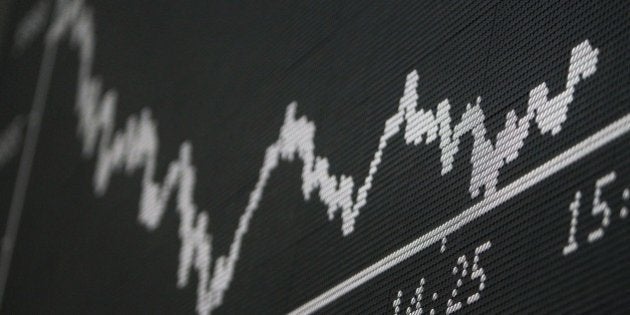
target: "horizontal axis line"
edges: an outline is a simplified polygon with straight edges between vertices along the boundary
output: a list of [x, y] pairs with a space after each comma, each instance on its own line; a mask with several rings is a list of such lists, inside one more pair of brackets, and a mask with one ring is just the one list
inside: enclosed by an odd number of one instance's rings
[[485, 214], [490, 212], [500, 205], [510, 200], [521, 193], [597, 150], [614, 140], [630, 132], [630, 113], [629, 113], [585, 139], [512, 182], [506, 186], [480, 201], [439, 226], [426, 233], [399, 249], [352, 276], [292, 311], [288, 314], [311, 314], [340, 298], [344, 295], [430, 246]]

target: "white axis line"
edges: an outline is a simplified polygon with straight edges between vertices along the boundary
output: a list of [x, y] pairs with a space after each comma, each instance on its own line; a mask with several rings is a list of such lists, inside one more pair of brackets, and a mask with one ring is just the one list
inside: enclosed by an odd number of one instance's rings
[[630, 113], [626, 115], [526, 174], [465, 210], [456, 216], [385, 257], [311, 300], [292, 311], [288, 314], [311, 314], [338, 299], [342, 296], [409, 258], [461, 228], [472, 221], [493, 210], [497, 207], [524, 191], [546, 179], [614, 140], [624, 135], [630, 131]]
[[44, 49], [44, 54], [40, 68], [33, 102], [29, 116], [24, 146], [21, 157], [16, 181], [11, 202], [5, 233], [2, 239], [2, 246], [0, 254], [0, 309], [4, 298], [4, 292], [7, 280], [20, 221], [23, 209], [24, 201], [28, 185], [34, 157], [39, 136], [48, 92], [54, 66], [57, 49], [57, 45], [51, 45], [47, 43]]

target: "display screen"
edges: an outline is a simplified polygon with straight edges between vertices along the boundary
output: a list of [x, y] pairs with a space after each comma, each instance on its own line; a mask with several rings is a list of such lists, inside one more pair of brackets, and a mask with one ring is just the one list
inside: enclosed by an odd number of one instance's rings
[[8, 314], [53, 313], [296, 314], [624, 314], [630, 311], [630, 1], [531, 1], [267, 2], [38, 0], [11, 2], [5, 23], [0, 68], [0, 279], [1, 311]]

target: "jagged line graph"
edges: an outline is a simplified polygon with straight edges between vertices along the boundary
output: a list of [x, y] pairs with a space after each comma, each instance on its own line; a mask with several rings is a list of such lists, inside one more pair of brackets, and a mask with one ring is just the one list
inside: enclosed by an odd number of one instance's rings
[[211, 274], [212, 237], [207, 231], [209, 216], [207, 211], [199, 210], [192, 197], [196, 181], [196, 171], [192, 161], [192, 144], [188, 142], [181, 143], [178, 158], [170, 163], [163, 182], [156, 181], [155, 172], [159, 146], [157, 125], [148, 107], [128, 117], [124, 128], [115, 131], [117, 91], [103, 88], [102, 81], [91, 73], [96, 41], [92, 10], [80, 0], [59, 1], [56, 5], [51, 22], [45, 36], [45, 49], [42, 68], [52, 68], [57, 47], [67, 36], [72, 46], [78, 50], [79, 66], [75, 111], [78, 117], [77, 133], [81, 142], [84, 158], [96, 158], [93, 186], [96, 196], [103, 196], [108, 188], [110, 178], [116, 173], [123, 172], [128, 175], [142, 169], [142, 190], [139, 203], [138, 221], [151, 231], [159, 226], [169, 200], [176, 198], [176, 211], [180, 217], [179, 236], [181, 240], [177, 287], [186, 287], [192, 269], [198, 273], [197, 312], [207, 314], [222, 304], [225, 292], [229, 289], [250, 222], [261, 201], [269, 177], [281, 161], [293, 161], [297, 158], [302, 161], [302, 190], [305, 200], [309, 200], [314, 191], [318, 191], [319, 200], [328, 207], [327, 215], [331, 219], [341, 210], [342, 230], [344, 235], [352, 234], [356, 219], [365, 205], [388, 140], [402, 132], [402, 123], [406, 123], [403, 135], [408, 145], [428, 144], [438, 139], [441, 152], [442, 175], [450, 171], [459, 147], [459, 139], [470, 132], [475, 139], [470, 160], [473, 165], [469, 192], [473, 198], [478, 196], [483, 186], [485, 199], [495, 193], [499, 171], [504, 165], [516, 159], [534, 119], [541, 134], [557, 135], [567, 117], [568, 105], [572, 102], [575, 87], [579, 82], [595, 73], [599, 52], [587, 40], [572, 48], [565, 90], [549, 100], [547, 87], [544, 82], [530, 91], [526, 115], [519, 118], [513, 109], [506, 116], [505, 128], [498, 133], [494, 144], [486, 137], [485, 116], [480, 106], [481, 98], [473, 105], [468, 104], [460, 122], [451, 127], [450, 103], [446, 99], [437, 105], [436, 111], [418, 108], [418, 75], [415, 70], [408, 74], [397, 112], [386, 121], [384, 130], [367, 175], [353, 198], [355, 183], [350, 175], [330, 175], [328, 158], [315, 155], [315, 124], [304, 117], [296, 118], [297, 102], [288, 106], [278, 140], [267, 148], [254, 190], [250, 192], [247, 205], [241, 217], [228, 253], [215, 259]]

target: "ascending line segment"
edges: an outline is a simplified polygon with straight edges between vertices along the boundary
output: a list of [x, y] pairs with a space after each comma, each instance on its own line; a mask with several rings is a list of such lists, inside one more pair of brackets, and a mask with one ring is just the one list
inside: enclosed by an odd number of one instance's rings
[[45, 47], [42, 64], [39, 71], [33, 103], [29, 116], [25, 140], [13, 193], [4, 235], [2, 239], [2, 245], [0, 253], [0, 309], [4, 300], [4, 292], [6, 284], [22, 212], [34, 157], [39, 136], [49, 88], [55, 61], [57, 49], [57, 45], [50, 45], [47, 43]]
[[626, 115], [543, 164], [462, 212], [456, 216], [385, 257], [299, 307], [288, 314], [311, 314], [338, 299], [344, 295], [437, 242], [476, 219], [487, 213], [526, 190], [546, 179], [614, 140], [624, 135], [630, 131], [630, 113]]

